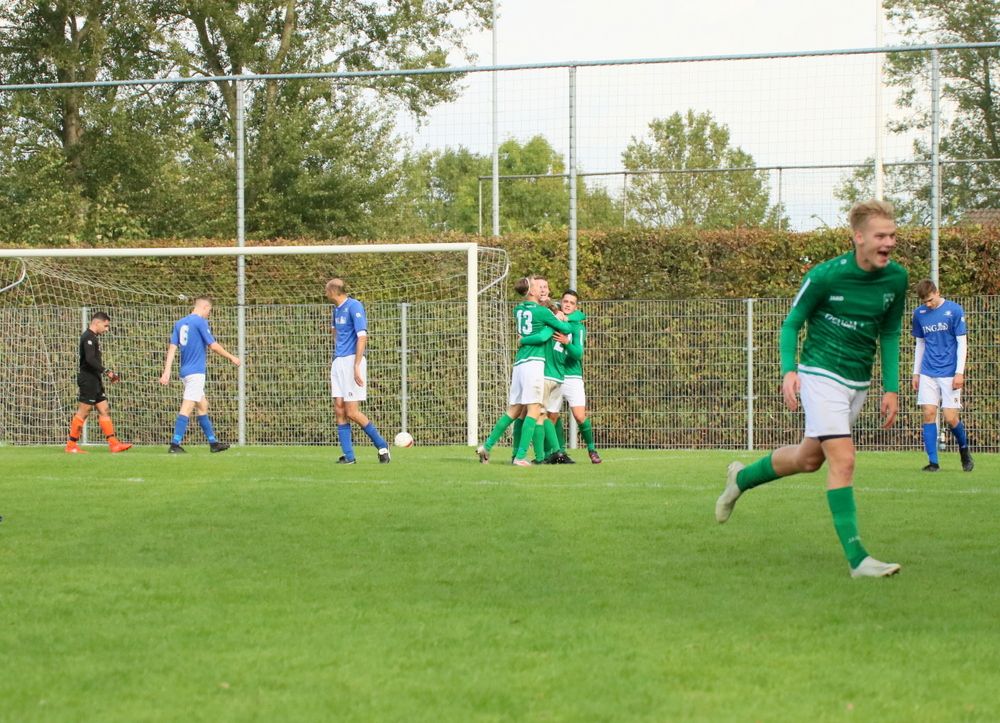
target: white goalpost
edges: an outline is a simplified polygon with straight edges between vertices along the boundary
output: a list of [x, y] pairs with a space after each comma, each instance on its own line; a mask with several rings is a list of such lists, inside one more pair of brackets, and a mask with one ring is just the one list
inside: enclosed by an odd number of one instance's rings
[[239, 444], [332, 444], [336, 440], [326, 371], [331, 357], [330, 307], [322, 291], [326, 278], [344, 276], [350, 293], [366, 305], [372, 339], [368, 350], [370, 398], [363, 407], [387, 436], [409, 430], [419, 443], [475, 445], [482, 435], [479, 408], [502, 409], [510, 361], [505, 286], [509, 265], [504, 250], [454, 243], [172, 248], [73, 249], [0, 249], [0, 331], [9, 342], [0, 365], [12, 374], [13, 390], [0, 401], [0, 440], [21, 444], [59, 443], [75, 401], [77, 340], [92, 312], [105, 311], [112, 317], [111, 331], [101, 340], [106, 363], [123, 373], [123, 382], [107, 389], [122, 437], [141, 443], [166, 443], [170, 418], [180, 400], [177, 387], [163, 389], [157, 382], [172, 323], [190, 311], [190, 300], [201, 294], [213, 297], [212, 329], [221, 343], [246, 361], [238, 370], [218, 362], [210, 367], [207, 394], [218, 428]]

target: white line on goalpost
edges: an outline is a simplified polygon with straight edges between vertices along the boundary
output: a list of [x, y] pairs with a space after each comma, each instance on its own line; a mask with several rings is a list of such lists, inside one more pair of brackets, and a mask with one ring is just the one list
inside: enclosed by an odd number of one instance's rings
[[[478, 442], [478, 393], [479, 389], [478, 350], [479, 329], [478, 306], [478, 244], [466, 242], [428, 243], [244, 247], [161, 248], [73, 249], [0, 249], [0, 258], [82, 258], [143, 257], [253, 256], [345, 254], [445, 252], [464, 252], [467, 259], [466, 308], [467, 339], [467, 444], [474, 447]], [[241, 429], [239, 433], [241, 440], [245, 438], [244, 420], [245, 392], [240, 388], [239, 395]]]

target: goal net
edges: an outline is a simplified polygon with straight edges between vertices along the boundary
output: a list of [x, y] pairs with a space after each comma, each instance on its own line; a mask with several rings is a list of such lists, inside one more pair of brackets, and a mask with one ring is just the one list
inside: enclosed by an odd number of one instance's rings
[[[105, 384], [120, 437], [140, 444], [167, 444], [182, 395], [178, 380], [163, 388], [158, 382], [173, 323], [190, 312], [193, 298], [208, 294], [214, 302], [210, 323], [218, 342], [245, 360], [240, 369], [209, 353], [207, 396], [219, 438], [253, 444], [337, 444], [329, 385], [329, 368], [332, 354], [331, 307], [324, 297], [324, 283], [335, 274], [346, 279], [349, 293], [365, 303], [369, 324], [367, 413], [387, 437], [405, 428], [421, 444], [471, 444], [486, 433], [494, 411], [505, 407], [511, 355], [506, 304], [507, 254], [502, 250], [461, 243], [334, 246], [88, 250], [0, 250], [0, 366], [8, 375], [0, 402], [0, 440], [14, 444], [63, 443], [77, 396], [78, 340], [94, 312], [105, 311], [112, 319], [110, 331], [101, 338], [105, 365], [122, 374], [121, 383]], [[102, 439], [94, 423], [90, 438]]]

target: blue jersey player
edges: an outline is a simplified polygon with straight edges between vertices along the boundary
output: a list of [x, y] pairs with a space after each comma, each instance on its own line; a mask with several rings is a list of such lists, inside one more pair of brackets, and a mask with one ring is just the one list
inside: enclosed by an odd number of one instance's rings
[[355, 464], [355, 458], [350, 421], [360, 426], [375, 446], [380, 463], [390, 463], [390, 455], [387, 442], [379, 433], [375, 425], [359, 409], [359, 403], [366, 400], [367, 378], [367, 367], [365, 355], [368, 338], [368, 325], [364, 306], [346, 293], [346, 285], [343, 277], [334, 277], [327, 282], [325, 289], [327, 299], [334, 304], [331, 321], [331, 328], [335, 337], [330, 374], [331, 394], [334, 400], [338, 437], [343, 454], [338, 460], [338, 464]]
[[937, 413], [939, 406], [946, 423], [957, 441], [964, 471], [972, 471], [974, 463], [969, 450], [967, 432], [959, 417], [967, 351], [967, 332], [964, 309], [958, 304], [944, 299], [933, 281], [926, 279], [917, 283], [916, 292], [922, 304], [913, 311], [911, 335], [915, 338], [915, 347], [912, 385], [923, 414], [923, 441], [929, 462], [922, 470], [930, 472], [939, 471]]
[[208, 403], [204, 392], [206, 379], [206, 353], [209, 349], [239, 367], [241, 360], [227, 351], [213, 336], [207, 321], [212, 309], [212, 301], [207, 297], [197, 297], [191, 314], [175, 322], [166, 355], [163, 371], [159, 381], [163, 385], [169, 384], [171, 371], [176, 353], [180, 350], [180, 376], [184, 385], [183, 399], [175, 424], [174, 432], [168, 451], [173, 454], [186, 452], [181, 445], [193, 410], [197, 410], [198, 421], [209, 443], [211, 452], [222, 452], [229, 448], [229, 444], [217, 441], [208, 413]]

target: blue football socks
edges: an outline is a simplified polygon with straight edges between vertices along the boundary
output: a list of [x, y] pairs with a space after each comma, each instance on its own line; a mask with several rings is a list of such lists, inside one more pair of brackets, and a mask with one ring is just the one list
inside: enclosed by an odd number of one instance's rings
[[207, 440], [211, 444], [217, 443], [217, 439], [214, 432], [213, 426], [208, 415], [206, 414], [197, 416], [199, 424]]
[[930, 464], [938, 464], [938, 449], [937, 430], [938, 428], [936, 423], [924, 423], [922, 426], [922, 435], [924, 445]]
[[960, 449], [964, 449], [968, 447], [968, 439], [965, 427], [964, 422], [960, 421], [956, 426], [950, 428], [951, 431], [957, 442]]
[[342, 450], [346, 459], [351, 462], [356, 458], [353, 446], [351, 426], [350, 423], [337, 425], [338, 436]]
[[179, 445], [184, 438], [189, 421], [189, 417], [184, 415], [179, 414], [176, 418], [173, 437], [171, 441], [173, 445]]
[[363, 428], [363, 430], [371, 440], [375, 447], [379, 450], [388, 448], [388, 445], [385, 439], [380, 435], [372, 421], [369, 421], [368, 425]]

